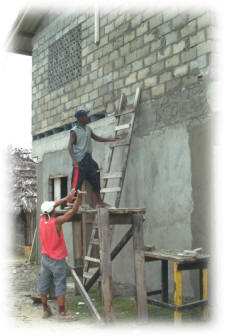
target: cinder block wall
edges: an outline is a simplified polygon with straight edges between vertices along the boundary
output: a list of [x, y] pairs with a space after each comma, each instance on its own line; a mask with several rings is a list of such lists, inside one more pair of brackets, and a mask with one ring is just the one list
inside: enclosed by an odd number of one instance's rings
[[[33, 86], [32, 97], [33, 101], [32, 110], [32, 134], [36, 135], [74, 120], [74, 108], [83, 107], [90, 108], [92, 114], [103, 111], [114, 114], [121, 92], [127, 94], [129, 104], [137, 86], [142, 87], [142, 95], [141, 102], [150, 102], [166, 95], [170, 95], [179, 88], [185, 88], [196, 83], [208, 73], [208, 68], [210, 63], [211, 39], [210, 21], [211, 17], [209, 13], [180, 13], [176, 11], [155, 13], [147, 10], [140, 13], [131, 13], [116, 11], [100, 11], [100, 42], [98, 46], [94, 42], [94, 13], [81, 13], [77, 15], [64, 15], [59, 16], [33, 39]], [[81, 76], [71, 81], [66, 82], [61, 75], [62, 86], [54, 90], [50, 89], [49, 78], [49, 51], [56, 41], [62, 40], [70, 31], [79, 26], [81, 30]], [[66, 54], [69, 48], [69, 41], [66, 49], [62, 49], [60, 57], [67, 62]], [[160, 113], [160, 118], [166, 113], [163, 109]], [[193, 112], [193, 118], [197, 115]], [[170, 118], [167, 115], [168, 123]]]

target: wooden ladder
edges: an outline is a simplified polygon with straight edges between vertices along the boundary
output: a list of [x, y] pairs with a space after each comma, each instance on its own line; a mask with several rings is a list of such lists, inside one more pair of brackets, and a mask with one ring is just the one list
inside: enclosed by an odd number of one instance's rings
[[[128, 159], [133, 129], [136, 113], [140, 99], [140, 88], [137, 87], [133, 105], [134, 106], [124, 109], [125, 101], [126, 99], [124, 94], [121, 94], [120, 102], [119, 103], [119, 107], [115, 114], [116, 119], [115, 132], [115, 136], [120, 136], [121, 132], [128, 131], [123, 138], [117, 141], [111, 143], [109, 155], [105, 170], [102, 177], [103, 179], [103, 187], [101, 190], [103, 200], [105, 201], [105, 198], [108, 193], [115, 193], [114, 204], [110, 204], [117, 208], [119, 205], [124, 181]], [[87, 254], [84, 258], [83, 279], [83, 284], [85, 285], [87, 281], [91, 279], [94, 275], [89, 272], [90, 262], [94, 263], [99, 265], [101, 259], [93, 258], [91, 257], [93, 245], [99, 245], [98, 230], [97, 223], [93, 223], [92, 228], [89, 244], [87, 250]], [[121, 160], [121, 165], [120, 170], [115, 171], [113, 167], [113, 159], [115, 152], [115, 148], [124, 146], [124, 151]], [[114, 179], [114, 186], [109, 186], [109, 183]], [[111, 234], [111, 240], [112, 238], [112, 232]]]

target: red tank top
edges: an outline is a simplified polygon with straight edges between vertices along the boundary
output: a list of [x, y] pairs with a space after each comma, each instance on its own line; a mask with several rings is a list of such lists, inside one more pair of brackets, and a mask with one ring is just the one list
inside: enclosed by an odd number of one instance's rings
[[39, 235], [41, 242], [42, 249], [41, 254], [46, 254], [51, 258], [58, 260], [64, 259], [68, 254], [64, 238], [63, 232], [62, 228], [59, 237], [56, 227], [55, 221], [55, 217], [53, 217], [49, 219], [45, 216], [41, 216], [40, 221]]

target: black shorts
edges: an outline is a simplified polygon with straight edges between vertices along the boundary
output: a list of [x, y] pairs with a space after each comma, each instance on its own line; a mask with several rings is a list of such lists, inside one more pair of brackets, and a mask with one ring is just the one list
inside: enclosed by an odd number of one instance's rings
[[91, 184], [93, 189], [95, 192], [100, 191], [100, 176], [98, 164], [94, 161], [89, 153], [86, 153], [84, 157], [79, 163], [79, 167], [77, 168], [73, 168], [72, 175], [71, 184], [72, 188], [75, 188], [75, 190], [81, 189], [83, 181], [86, 180]]

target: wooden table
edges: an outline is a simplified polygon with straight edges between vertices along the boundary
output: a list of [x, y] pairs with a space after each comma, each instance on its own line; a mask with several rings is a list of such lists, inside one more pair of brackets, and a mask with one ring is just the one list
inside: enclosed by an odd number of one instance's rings
[[[182, 310], [198, 306], [202, 306], [202, 312], [205, 317], [207, 316], [208, 294], [207, 272], [208, 268], [209, 255], [197, 253], [197, 257], [180, 255], [184, 251], [174, 250], [169, 250], [159, 249], [161, 250], [145, 251], [144, 253], [146, 262], [161, 261], [161, 289], [154, 291], [148, 293], [148, 303], [151, 304], [169, 308], [174, 311], [174, 321], [177, 322], [181, 321], [182, 317]], [[193, 270], [198, 268], [200, 279], [200, 300], [185, 304], [182, 304], [182, 271], [187, 270]], [[174, 304], [170, 304], [168, 298], [168, 261], [173, 261], [174, 279]], [[155, 295], [161, 293], [161, 301], [149, 298], [150, 296]]]
[[[148, 315], [147, 297], [144, 273], [144, 252], [143, 227], [145, 208], [99, 208], [91, 210], [83, 210], [76, 213], [71, 220], [75, 225], [81, 223], [83, 215], [90, 215], [95, 216], [95, 220], [98, 226], [100, 251], [100, 267], [88, 281], [84, 286], [87, 292], [101, 275], [101, 290], [102, 296], [104, 317], [105, 321], [110, 321], [114, 319], [114, 316], [112, 302], [113, 297], [112, 286], [112, 261], [119, 253], [129, 240], [133, 237], [134, 262], [136, 286], [136, 301], [138, 317], [139, 320], [146, 320]], [[129, 224], [131, 226], [112, 251], [110, 248], [110, 227], [116, 225], [125, 225]], [[57, 215], [65, 213], [65, 211], [61, 210], [57, 211]], [[76, 237], [74, 235], [75, 246], [77, 241]], [[76, 226], [74, 225], [74, 231]]]

